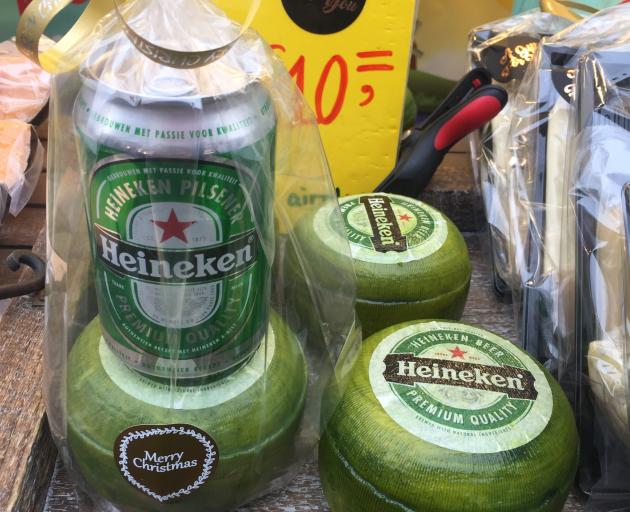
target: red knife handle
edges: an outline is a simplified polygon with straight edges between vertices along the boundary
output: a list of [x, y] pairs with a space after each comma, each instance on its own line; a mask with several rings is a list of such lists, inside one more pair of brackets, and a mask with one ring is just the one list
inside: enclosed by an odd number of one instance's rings
[[404, 195], [410, 197], [417, 197], [430, 181], [433, 175], [451, 147], [462, 138], [477, 129], [497, 115], [507, 103], [508, 97], [507, 92], [500, 86], [487, 85], [478, 89], [458, 106], [445, 113], [431, 125], [422, 130], [415, 129], [410, 136], [411, 142], [400, 156], [397, 166], [376, 189], [376, 191]]
[[436, 150], [441, 151], [451, 147], [458, 141], [480, 128], [499, 114], [504, 107], [503, 94], [493, 88], [484, 91], [481, 95], [477, 95], [468, 102], [453, 115], [449, 119], [445, 120], [435, 135], [434, 146]]

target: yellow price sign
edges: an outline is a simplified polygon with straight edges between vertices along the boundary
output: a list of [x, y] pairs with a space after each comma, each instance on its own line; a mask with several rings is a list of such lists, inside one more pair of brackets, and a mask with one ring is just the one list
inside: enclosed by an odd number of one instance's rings
[[[417, 7], [416, 0], [312, 0], [263, 0], [252, 26], [266, 39], [281, 57], [316, 115], [335, 184], [343, 195], [371, 191], [395, 167], [400, 134], [405, 93]], [[216, 4], [228, 14], [239, 18], [238, 2], [218, 0]]]

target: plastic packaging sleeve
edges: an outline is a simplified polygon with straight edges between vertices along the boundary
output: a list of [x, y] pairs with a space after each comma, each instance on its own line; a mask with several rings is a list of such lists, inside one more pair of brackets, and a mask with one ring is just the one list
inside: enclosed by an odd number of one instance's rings
[[571, 233], [563, 232], [561, 228], [566, 212], [568, 166], [572, 161], [574, 155], [570, 149], [575, 141], [571, 134], [570, 121], [574, 113], [572, 93], [574, 89], [573, 80], [580, 57], [590, 50], [616, 43], [623, 43], [629, 35], [618, 30], [618, 25], [628, 19], [630, 7], [622, 5], [602, 11], [544, 40], [534, 60], [530, 65], [514, 98], [514, 113], [510, 133], [513, 166], [508, 187], [508, 202], [513, 205], [510, 209], [509, 229], [510, 239], [509, 249], [515, 272], [514, 301], [516, 305], [517, 322], [525, 348], [554, 371], [557, 367], [558, 339], [561, 330], [559, 310], [565, 278], [560, 269], [560, 261], [563, 256], [563, 244], [571, 244]]
[[[511, 298], [511, 289], [518, 288], [517, 273], [509, 245], [512, 238], [510, 231], [510, 208], [509, 181], [513, 172], [513, 166], [511, 150], [512, 146], [510, 128], [513, 117], [517, 114], [513, 99], [521, 82], [520, 75], [513, 75], [508, 81], [501, 79], [501, 84], [507, 88], [510, 94], [510, 100], [505, 108], [492, 122], [489, 126], [471, 138], [471, 150], [473, 157], [473, 166], [480, 188], [490, 229], [490, 239], [494, 265], [494, 271], [502, 289], [498, 290]], [[561, 18], [535, 10], [477, 27], [470, 33], [468, 53], [471, 67], [484, 66], [495, 72], [496, 63], [487, 56], [496, 46], [496, 52], [502, 49], [514, 51], [514, 47], [531, 42], [537, 43], [544, 36], [553, 34], [569, 25], [569, 22]], [[527, 61], [521, 61], [520, 66], [528, 66]]]
[[10, 120], [17, 119], [29, 123], [38, 116], [48, 103], [50, 86], [50, 75], [44, 71], [17, 50], [14, 41], [5, 41], [0, 44], [0, 119]]
[[558, 308], [557, 340], [560, 353], [559, 378], [573, 402], [582, 438], [582, 468], [579, 481], [581, 488], [590, 494], [590, 506], [596, 510], [630, 506], [625, 476], [630, 468], [630, 424], [628, 420], [628, 311], [630, 267], [628, 258], [629, 208], [627, 191], [630, 175], [623, 165], [630, 156], [630, 95], [625, 75], [630, 58], [630, 44], [619, 42], [585, 54], [577, 65], [574, 107], [571, 112], [569, 131], [571, 141], [565, 162], [567, 202], [562, 230], [565, 237], [557, 271], [560, 278], [557, 286]]
[[[70, 51], [84, 59], [80, 69], [54, 76], [51, 91], [47, 222], [48, 248], [44, 393], [51, 431], [67, 467], [96, 502], [143, 510], [164, 510], [157, 487], [142, 489], [119, 466], [112, 447], [125, 450], [142, 425], [155, 425], [154, 432], [183, 423], [202, 430], [215, 441], [218, 464], [204, 484], [177, 502], [178, 510], [210, 511], [230, 510], [287, 482], [312, 452], [328, 416], [322, 413], [322, 392], [327, 385], [341, 389], [360, 347], [361, 332], [354, 313], [356, 286], [349, 246], [341, 244], [328, 272], [336, 278], [326, 283], [315, 282], [322, 265], [293, 232], [299, 220], [332, 203], [331, 224], [345, 241], [337, 200], [314, 116], [280, 60], [254, 31], [247, 31], [221, 59], [203, 67], [187, 70], [169, 68], [140, 54], [124, 33], [119, 19], [112, 13], [100, 21], [93, 35]], [[202, 0], [140, 0], [124, 7], [125, 20], [146, 39], [174, 50], [199, 50], [226, 43], [239, 26]], [[298, 204], [292, 199], [306, 195], [317, 200]], [[289, 256], [298, 262], [289, 274], [286, 266]], [[303, 286], [292, 289], [294, 272]], [[185, 374], [198, 371], [201, 384]], [[214, 338], [222, 336], [227, 339], [214, 347]], [[106, 411], [98, 419], [93, 407]]]
[[2, 158], [0, 165], [0, 185], [2, 189], [0, 193], [0, 223], [2, 220], [2, 216], [10, 213], [15, 216], [26, 206], [38, 182], [44, 163], [45, 152], [33, 128], [22, 121], [12, 120], [10, 121], [0, 121], [0, 135], [2, 139], [0, 143]]

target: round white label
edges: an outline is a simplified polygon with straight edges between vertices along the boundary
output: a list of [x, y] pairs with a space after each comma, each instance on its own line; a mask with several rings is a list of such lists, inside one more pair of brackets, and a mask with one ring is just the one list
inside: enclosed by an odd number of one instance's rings
[[127, 367], [111, 350], [102, 337], [99, 346], [99, 353], [102, 365], [110, 379], [126, 393], [141, 401], [155, 406], [180, 410], [190, 410], [210, 408], [227, 402], [243, 393], [260, 379], [273, 360], [275, 353], [275, 334], [271, 326], [257, 351], [248, 363], [225, 378], [200, 386], [180, 386], [173, 388], [160, 382], [149, 379]]
[[345, 246], [343, 239], [344, 232], [350, 245], [351, 253], [354, 259], [371, 263], [392, 264], [423, 259], [440, 249], [446, 241], [448, 231], [446, 219], [439, 211], [419, 201], [397, 195], [373, 193], [346, 197], [339, 200], [343, 226], [339, 226], [339, 217], [333, 205], [327, 205], [321, 208], [315, 216], [313, 223], [314, 231], [323, 243], [335, 250], [341, 251]]
[[534, 361], [509, 342], [485, 330], [458, 323], [437, 321], [417, 324], [403, 328], [384, 339], [372, 354], [369, 367], [369, 377], [373, 392], [388, 415], [398, 424], [412, 434], [430, 443], [453, 450], [471, 453], [495, 453], [511, 450], [529, 443], [545, 429], [552, 414], [553, 400], [551, 389], [544, 374]]

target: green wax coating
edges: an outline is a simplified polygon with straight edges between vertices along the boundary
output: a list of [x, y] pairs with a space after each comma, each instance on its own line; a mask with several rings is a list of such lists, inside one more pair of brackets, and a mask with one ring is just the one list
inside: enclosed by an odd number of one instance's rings
[[[67, 382], [68, 442], [73, 464], [90, 487], [103, 497], [125, 510], [191, 512], [228, 510], [261, 492], [275, 479], [285, 474], [295, 455], [296, 435], [302, 415], [306, 392], [307, 378], [306, 363], [299, 343], [295, 336], [275, 313], [270, 322], [275, 334], [275, 353], [263, 376], [243, 392], [216, 406], [198, 409], [174, 409], [156, 406], [129, 395], [111, 380], [101, 363], [99, 348], [101, 333], [99, 319], [93, 320], [77, 340], [69, 356]], [[114, 441], [122, 431], [133, 425], [190, 424], [204, 431], [215, 440], [219, 453], [218, 465], [208, 480], [200, 489], [179, 501], [161, 504], [130, 485], [121, 475], [113, 456]]]
[[[384, 410], [372, 389], [368, 375], [372, 354], [381, 341], [414, 321], [389, 328], [365, 340], [362, 353], [350, 376], [349, 384], [339, 404], [334, 410], [322, 438], [319, 455], [320, 471], [324, 490], [333, 512], [388, 512], [392, 511], [471, 512], [560, 512], [571, 488], [578, 461], [578, 436], [571, 408], [559, 385], [539, 364], [550, 387], [553, 398], [553, 410], [547, 426], [540, 434], [528, 443], [515, 449], [493, 453], [471, 453], [443, 448], [413, 435], [401, 426]], [[334, 403], [339, 394], [331, 387], [329, 403]], [[529, 357], [519, 349], [515, 349], [524, 357]]]

